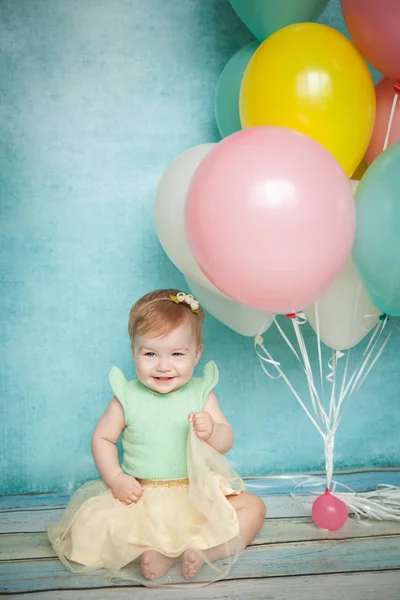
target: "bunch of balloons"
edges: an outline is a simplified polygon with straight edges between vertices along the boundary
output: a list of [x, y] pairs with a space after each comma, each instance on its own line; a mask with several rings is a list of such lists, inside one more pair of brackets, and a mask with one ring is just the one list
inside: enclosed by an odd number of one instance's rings
[[[255, 337], [256, 346], [277, 313], [290, 317], [298, 331], [297, 312], [302, 311], [322, 342], [336, 351], [334, 360], [356, 344], [382, 319], [382, 331], [389, 315], [400, 316], [400, 120], [398, 107], [400, 87], [400, 0], [341, 0], [342, 12], [355, 45], [334, 28], [312, 22], [321, 14], [329, 0], [230, 0], [232, 6], [257, 39], [234, 54], [220, 75], [215, 98], [215, 114], [222, 141], [191, 147], [173, 160], [163, 174], [157, 192], [155, 211], [156, 227], [161, 244], [171, 260], [184, 275], [193, 294], [208, 312], [239, 334]], [[333, 442], [337, 424], [332, 427], [326, 415], [325, 453], [331, 448], [327, 491], [315, 501], [312, 514], [318, 527], [335, 530], [345, 523], [348, 513], [346, 504], [329, 491], [333, 459]], [[365, 58], [385, 75], [375, 89]], [[305, 373], [307, 350], [301, 345]]]
[[400, 206], [399, 197], [400, 177], [399, 172], [400, 160], [400, 2], [396, 0], [340, 0], [346, 24], [356, 45], [364, 57], [385, 76], [376, 85], [376, 119], [365, 157], [366, 164], [370, 166], [362, 178], [356, 194], [357, 218], [357, 230], [353, 253], [357, 268], [367, 289], [369, 296], [380, 310], [389, 315], [400, 316], [400, 238], [398, 234], [400, 222]]
[[[337, 351], [356, 345], [383, 313], [400, 316], [400, 203], [397, 199], [400, 167], [399, 127], [389, 96], [396, 93], [392, 80], [400, 77], [398, 60], [400, 44], [395, 25], [400, 19], [400, 3], [395, 0], [342, 0], [343, 13], [356, 46], [334, 28], [308, 21], [319, 17], [328, 0], [230, 0], [233, 7], [258, 39], [235, 54], [223, 71], [216, 92], [216, 118], [223, 140], [190, 148], [175, 158], [165, 171], [158, 186], [155, 210], [156, 229], [162, 246], [173, 263], [185, 275], [192, 292], [211, 314], [242, 335], [254, 336], [269, 327], [275, 314], [291, 314], [304, 309], [312, 326], [316, 329], [314, 304], [318, 301], [319, 331], [322, 341]], [[386, 76], [376, 89], [363, 55]], [[387, 111], [390, 103], [391, 124], [389, 128]]]

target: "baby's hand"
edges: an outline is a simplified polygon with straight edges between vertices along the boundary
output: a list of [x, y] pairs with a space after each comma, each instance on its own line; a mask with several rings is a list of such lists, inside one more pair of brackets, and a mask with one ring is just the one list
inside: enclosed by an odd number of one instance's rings
[[144, 489], [134, 477], [124, 473], [120, 473], [111, 481], [110, 488], [115, 498], [122, 502], [123, 504], [128, 505], [139, 500], [142, 494]]
[[206, 412], [198, 412], [194, 413], [190, 413], [188, 418], [189, 422], [193, 422], [193, 428], [195, 433], [200, 439], [207, 440], [212, 436], [214, 429], [214, 421], [210, 413]]

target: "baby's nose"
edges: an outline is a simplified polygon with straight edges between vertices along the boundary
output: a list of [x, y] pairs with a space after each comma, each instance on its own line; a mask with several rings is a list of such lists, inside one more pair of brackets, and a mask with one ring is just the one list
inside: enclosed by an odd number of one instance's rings
[[166, 359], [160, 359], [157, 366], [158, 371], [162, 372], [166, 372], [170, 370], [170, 365], [168, 360]]

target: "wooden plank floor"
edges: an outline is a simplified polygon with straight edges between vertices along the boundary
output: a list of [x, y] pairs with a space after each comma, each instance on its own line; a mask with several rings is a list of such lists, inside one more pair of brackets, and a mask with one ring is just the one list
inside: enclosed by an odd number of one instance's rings
[[[281, 599], [310, 600], [346, 598], [353, 600], [400, 600], [400, 523], [371, 521], [366, 526], [351, 518], [342, 530], [331, 533], [316, 529], [309, 516], [310, 504], [303, 505], [288, 495], [296, 479], [267, 477], [245, 481], [248, 489], [256, 492], [264, 498], [268, 511], [267, 518], [261, 532], [235, 565], [226, 580], [204, 587], [186, 583], [182, 588], [151, 589], [133, 585], [121, 579], [106, 579], [100, 574], [75, 575], [66, 570], [54, 555], [44, 532], [45, 524], [57, 520], [68, 499], [68, 494], [44, 494], [29, 496], [7, 496], [0, 498], [0, 596], [14, 599], [43, 600], [126, 600], [133, 597], [137, 600], [209, 600], [213, 599], [236, 600]], [[400, 472], [390, 471], [342, 475], [339, 479], [357, 491], [373, 489], [380, 483], [400, 485]], [[172, 571], [171, 578], [173, 583], [175, 578]]]

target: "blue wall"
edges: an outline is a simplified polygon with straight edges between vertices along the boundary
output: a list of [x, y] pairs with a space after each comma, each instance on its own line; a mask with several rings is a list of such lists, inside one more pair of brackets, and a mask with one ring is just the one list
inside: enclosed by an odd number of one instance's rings
[[[1, 420], [0, 425], [0, 489], [4, 494], [69, 489], [96, 475], [90, 452], [90, 436], [96, 421], [109, 400], [108, 371], [114, 363], [133, 376], [127, 332], [128, 311], [133, 301], [146, 291], [163, 286], [184, 286], [183, 278], [163, 254], [152, 225], [154, 192], [162, 171], [171, 159], [191, 145], [219, 140], [213, 114], [213, 98], [219, 74], [232, 54], [253, 38], [225, 0], [28, 0], [1, 0], [0, 41], [3, 54], [0, 62], [1, 282], [0, 319]], [[238, 435], [231, 459], [242, 475], [310, 469], [322, 466], [322, 446], [319, 437], [282, 382], [272, 382], [264, 376], [253, 353], [252, 342], [233, 333], [209, 317], [205, 329], [206, 350], [203, 362], [213, 357], [221, 367], [220, 400]], [[396, 334], [362, 391], [350, 401], [337, 438], [337, 467], [399, 464], [399, 338]], [[338, 1], [331, 2], [321, 21], [344, 30]], [[279, 354], [282, 343], [272, 331], [267, 337], [268, 346]], [[302, 379], [295, 363], [289, 362], [288, 370], [300, 388]]]

